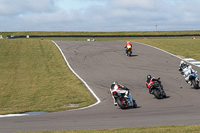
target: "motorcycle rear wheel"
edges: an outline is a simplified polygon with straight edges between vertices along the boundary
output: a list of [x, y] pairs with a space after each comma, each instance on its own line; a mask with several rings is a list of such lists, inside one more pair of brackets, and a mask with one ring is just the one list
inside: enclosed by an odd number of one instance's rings
[[127, 107], [126, 103], [124, 103], [125, 99], [126, 98], [119, 98], [119, 96], [116, 100], [118, 105], [121, 109], [126, 109]]
[[132, 99], [133, 101], [133, 108], [137, 108], [137, 104], [134, 99]]
[[159, 89], [154, 89], [153, 92], [154, 96], [158, 99], [161, 99], [162, 98], [161, 93]]
[[191, 81], [195, 89], [199, 89], [199, 85], [195, 82], [195, 79], [191, 79], [193, 80]]
[[127, 53], [129, 57], [131, 56], [132, 52], [130, 49]]

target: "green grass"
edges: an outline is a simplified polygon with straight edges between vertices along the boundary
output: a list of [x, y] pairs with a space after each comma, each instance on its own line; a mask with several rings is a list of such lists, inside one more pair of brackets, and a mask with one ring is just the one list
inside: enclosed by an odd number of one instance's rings
[[0, 102], [0, 114], [17, 113], [27, 112], [32, 111], [42, 111], [47, 112], [68, 110], [74, 108], [69, 106], [71, 104], [75, 104], [78, 108], [86, 106], [92, 104], [96, 101], [79, 79], [77, 81], [77, 77], [70, 71], [56, 46], [49, 40], [31, 39], [12, 39], [10, 40], [4, 39], [0, 41]]
[[174, 38], [155, 38], [139, 39], [135, 39], [132, 41], [140, 42], [154, 46], [160, 48], [176, 55], [178, 55], [182, 56], [186, 58], [193, 58], [200, 61], [200, 37], [196, 37], [196, 39], [194, 39], [187, 37], [176, 37]]
[[200, 126], [198, 125], [196, 126], [165, 126], [153, 127], [149, 127], [133, 128], [128, 128], [112, 129], [105, 129], [89, 130], [77, 130], [61, 131], [51, 131], [35, 132], [29, 132], [32, 133], [200, 133]]

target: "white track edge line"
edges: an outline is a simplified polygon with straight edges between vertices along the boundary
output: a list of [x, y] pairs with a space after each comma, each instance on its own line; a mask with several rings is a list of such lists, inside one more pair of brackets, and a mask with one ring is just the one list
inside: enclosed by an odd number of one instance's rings
[[[58, 45], [52, 40], [53, 44], [54, 43], [61, 53], [66, 63], [72, 72], [82, 81], [87, 88], [92, 94], [95, 98], [96, 98], [97, 102], [93, 104], [86, 107], [81, 108], [77, 109], [68, 110], [68, 111], [72, 111], [86, 109], [94, 106], [100, 103], [101, 101], [96, 95], [85, 81], [73, 70], [69, 64], [69, 63], [66, 58], [64, 54]], [[23, 116], [27, 116], [30, 114], [8, 114], [6, 115], [0, 115], [0, 118], [10, 117]]]
[[138, 42], [135, 42], [146, 46], [147, 46], [151, 47], [166, 53], [176, 57], [182, 60], [185, 59], [178, 56], [166, 51], [161, 49], [154, 46], [153, 46], [146, 44]]
[[11, 117], [22, 116], [26, 116], [30, 114], [7, 114], [5, 115], [0, 115], [0, 118]]
[[61, 53], [66, 63], [72, 72], [82, 81], [87, 88], [92, 94], [95, 98], [96, 98], [97, 102], [93, 104], [86, 107], [81, 108], [77, 109], [69, 110], [67, 111], [72, 111], [86, 109], [94, 106], [100, 103], [101, 101], [89, 86], [77, 73], [73, 70], [66, 58], [64, 54], [58, 45], [52, 40], [52, 41], [57, 47]]
[[[147, 46], [151, 47], [166, 53], [178, 58], [185, 61], [186, 62], [196, 66], [199, 67], [199, 65], [196, 65], [186, 60], [188, 59], [192, 60], [192, 58], [182, 58], [178, 56], [166, 51], [161, 49], [154, 46], [153, 46], [146, 44], [138, 42], [135, 42], [146, 46]], [[194, 59], [193, 58], [193, 60], [194, 60]]]

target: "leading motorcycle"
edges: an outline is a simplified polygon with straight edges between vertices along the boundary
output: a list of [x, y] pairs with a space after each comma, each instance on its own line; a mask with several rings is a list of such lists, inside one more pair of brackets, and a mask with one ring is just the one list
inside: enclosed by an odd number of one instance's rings
[[130, 57], [132, 53], [132, 48], [129, 44], [126, 49], [126, 53], [128, 57], [129, 56]]

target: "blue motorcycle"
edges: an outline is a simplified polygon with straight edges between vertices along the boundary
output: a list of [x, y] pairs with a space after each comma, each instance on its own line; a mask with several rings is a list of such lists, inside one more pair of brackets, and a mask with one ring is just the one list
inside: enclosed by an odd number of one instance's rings
[[199, 79], [197, 75], [198, 75], [196, 70], [195, 72], [192, 68], [192, 66], [188, 66], [187, 68], [183, 69], [183, 75], [187, 83], [188, 83], [192, 86], [193, 85], [195, 89], [199, 89]]

